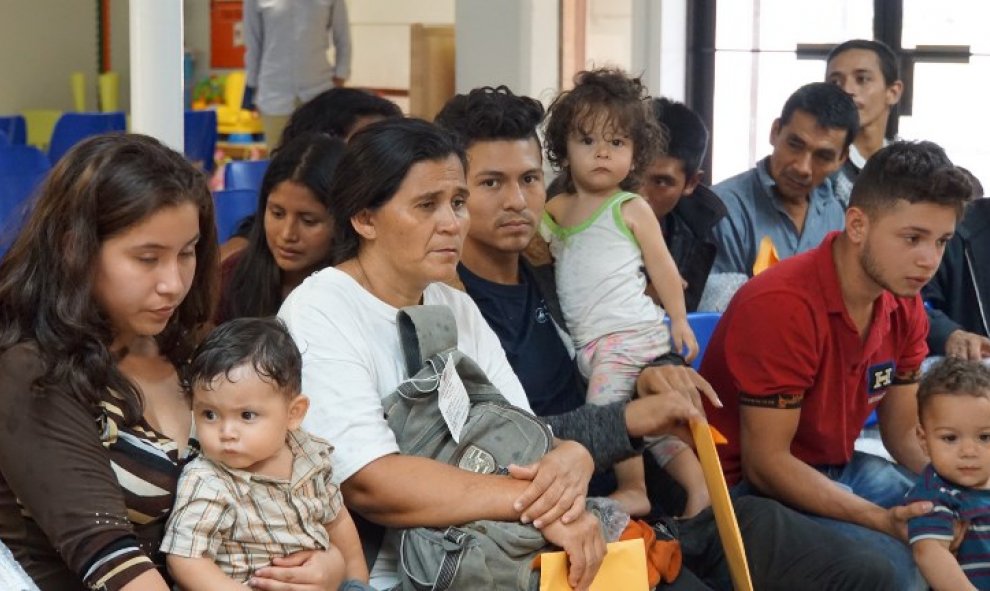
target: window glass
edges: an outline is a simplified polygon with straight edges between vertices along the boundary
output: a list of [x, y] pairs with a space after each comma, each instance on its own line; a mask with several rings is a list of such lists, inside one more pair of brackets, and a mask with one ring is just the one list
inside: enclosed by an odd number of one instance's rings
[[712, 154], [712, 180], [716, 182], [746, 170], [769, 152], [769, 135], [772, 122], [779, 114], [787, 97], [803, 84], [824, 80], [824, 60], [799, 60], [795, 52], [798, 44], [836, 44], [852, 38], [872, 38], [873, 4], [858, 0], [839, 0], [828, 2], [817, 0], [734, 0], [718, 2], [716, 14], [715, 82]]
[[974, 53], [990, 54], [990, 37], [987, 33], [987, 26], [990, 21], [990, 5], [984, 0], [939, 0], [934, 10], [932, 0], [903, 0], [904, 11], [902, 45], [906, 48], [911, 48], [921, 45], [969, 45]]
[[819, 0], [754, 0], [746, 1], [734, 0], [729, 2], [718, 2], [716, 14], [716, 49], [791, 51], [800, 43], [811, 44], [838, 43], [848, 38], [872, 38], [872, 4], [861, 0], [838, 0], [826, 2]]
[[899, 137], [906, 139], [928, 139], [941, 145], [954, 162], [969, 169], [985, 187], [990, 187], [990, 145], [987, 141], [987, 135], [990, 130], [983, 113], [987, 99], [990, 95], [990, 56], [973, 56], [968, 64], [938, 63], [919, 63], [915, 65], [913, 113], [911, 117], [901, 116], [899, 126]]
[[717, 182], [751, 168], [755, 162], [770, 153], [769, 137], [772, 123], [779, 115], [787, 98], [803, 84], [823, 79], [824, 65], [820, 60], [798, 60], [794, 52], [782, 53], [716, 52], [713, 151], [713, 182]]

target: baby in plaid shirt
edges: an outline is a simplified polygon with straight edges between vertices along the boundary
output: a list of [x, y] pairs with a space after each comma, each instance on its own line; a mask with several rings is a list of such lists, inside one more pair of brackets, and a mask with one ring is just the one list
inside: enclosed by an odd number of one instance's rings
[[272, 560], [305, 550], [325, 551], [334, 558], [333, 587], [350, 590], [367, 589], [368, 572], [356, 528], [331, 477], [331, 445], [299, 428], [310, 402], [301, 392], [301, 355], [283, 325], [277, 319], [243, 318], [225, 323], [212, 332], [194, 354], [186, 379], [191, 392], [196, 434], [203, 453], [184, 468], [162, 545], [170, 573], [184, 591], [244, 590], [257, 569], [273, 565]]

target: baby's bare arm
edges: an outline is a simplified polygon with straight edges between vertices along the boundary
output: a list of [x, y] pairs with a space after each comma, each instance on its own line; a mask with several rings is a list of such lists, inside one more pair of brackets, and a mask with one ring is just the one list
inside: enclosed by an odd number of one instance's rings
[[166, 563], [170, 573], [183, 591], [248, 591], [248, 587], [231, 579], [209, 557], [190, 558], [169, 554], [166, 558]]
[[367, 583], [369, 579], [369, 571], [365, 561], [362, 545], [354, 523], [346, 507], [341, 506], [341, 510], [333, 521], [325, 525], [332, 544], [339, 550], [345, 561], [346, 580], [356, 580]]
[[922, 574], [934, 591], [976, 591], [976, 587], [970, 582], [955, 558], [949, 550], [950, 540], [923, 539], [912, 543], [912, 549], [915, 560]]
[[650, 207], [641, 196], [622, 204], [621, 212], [624, 220], [639, 244], [649, 280], [659, 296], [663, 307], [671, 322], [671, 333], [676, 353], [683, 354], [688, 362], [692, 362], [699, 350], [696, 338], [688, 323], [684, 293], [684, 284], [674, 261], [664, 241], [659, 223]]

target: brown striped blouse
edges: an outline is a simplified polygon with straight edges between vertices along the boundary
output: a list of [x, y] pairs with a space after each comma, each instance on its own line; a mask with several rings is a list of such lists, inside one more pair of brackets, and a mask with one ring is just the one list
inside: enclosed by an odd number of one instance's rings
[[64, 394], [31, 391], [31, 386], [42, 370], [42, 363], [32, 345], [17, 345], [0, 356], [0, 537], [41, 590], [72, 591], [86, 589], [115, 591], [145, 571], [157, 567], [164, 573], [164, 560], [158, 549], [185, 458], [179, 458], [176, 444], [142, 421], [127, 425], [115, 398], [109, 391], [97, 410]]

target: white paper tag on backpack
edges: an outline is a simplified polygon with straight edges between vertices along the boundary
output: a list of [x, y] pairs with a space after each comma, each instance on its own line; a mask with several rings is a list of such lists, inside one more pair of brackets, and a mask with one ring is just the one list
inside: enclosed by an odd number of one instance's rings
[[467, 420], [470, 406], [470, 400], [466, 389], [455, 368], [451, 354], [447, 360], [444, 370], [441, 376], [438, 392], [438, 404], [442, 415], [455, 442], [459, 443], [461, 432]]

